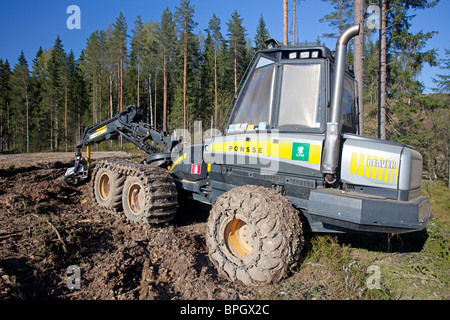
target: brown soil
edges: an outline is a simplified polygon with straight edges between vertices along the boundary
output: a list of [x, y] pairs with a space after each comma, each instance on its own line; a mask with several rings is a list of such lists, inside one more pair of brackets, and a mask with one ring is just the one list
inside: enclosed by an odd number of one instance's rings
[[[99, 210], [91, 198], [89, 182], [78, 186], [68, 185], [60, 179], [73, 160], [73, 153], [40, 153], [42, 154], [0, 155], [0, 299], [244, 299], [254, 297], [254, 291], [238, 283], [231, 283], [218, 276], [208, 257], [205, 242], [205, 233], [208, 211], [192, 203], [181, 205], [173, 222], [157, 227], [147, 227], [131, 224], [121, 217], [113, 216]], [[70, 290], [67, 286], [67, 279], [73, 275], [67, 272], [68, 266], [78, 266], [81, 273], [81, 288]], [[125, 152], [93, 152], [93, 161], [106, 157], [129, 157]]]

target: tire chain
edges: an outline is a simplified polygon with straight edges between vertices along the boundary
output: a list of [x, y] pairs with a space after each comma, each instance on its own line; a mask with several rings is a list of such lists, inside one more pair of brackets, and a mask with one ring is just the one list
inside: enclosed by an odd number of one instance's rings
[[[218, 273], [233, 281], [240, 280], [246, 285], [257, 286], [280, 281], [287, 272], [297, 265], [304, 242], [301, 223], [297, 212], [285, 198], [269, 189], [262, 187], [249, 185], [233, 189], [221, 195], [214, 205], [208, 220], [207, 244], [209, 249], [209, 256]], [[224, 239], [218, 240], [217, 233], [212, 231], [222, 231], [220, 227], [221, 222], [220, 213], [226, 219], [223, 213], [233, 218], [237, 218], [236, 211], [244, 211], [243, 216], [251, 217], [258, 232], [261, 236], [259, 245], [252, 249], [262, 252], [265, 244], [279, 243], [271, 250], [265, 250], [270, 259], [278, 259], [277, 263], [273, 264], [275, 260], [269, 261], [269, 267], [264, 264], [264, 257], [258, 254], [246, 265], [242, 261], [235, 263], [240, 259], [230, 258], [231, 253], [226, 254], [227, 246]], [[265, 203], [277, 203], [279, 209], [278, 218], [268, 211], [261, 210]], [[263, 200], [253, 204], [247, 202], [244, 209], [243, 204], [250, 194], [255, 199]], [[263, 230], [257, 225], [264, 221], [269, 229]], [[274, 277], [268, 281], [262, 275], [270, 275]], [[280, 242], [276, 239], [284, 239]]]
[[[167, 222], [173, 219], [177, 209], [177, 192], [176, 187], [168, 171], [162, 168], [137, 163], [121, 158], [108, 158], [100, 161], [96, 164], [92, 176], [94, 182], [97, 171], [101, 168], [106, 168], [122, 175], [139, 177], [146, 187], [146, 201], [152, 202], [150, 209], [151, 211], [155, 210], [158, 212], [150, 212], [148, 217], [138, 222], [134, 222], [127, 219], [123, 213], [123, 210], [115, 208], [108, 208], [97, 206], [101, 211], [126, 220], [131, 223], [136, 223], [145, 226]], [[91, 192], [91, 198], [96, 204], [95, 197], [95, 183], [92, 183]]]

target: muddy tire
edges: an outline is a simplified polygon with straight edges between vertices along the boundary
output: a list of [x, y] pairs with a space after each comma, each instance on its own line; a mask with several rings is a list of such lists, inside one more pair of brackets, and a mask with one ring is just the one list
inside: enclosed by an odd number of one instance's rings
[[94, 183], [93, 187], [95, 202], [102, 208], [103, 208], [115, 211], [122, 211], [122, 189], [124, 184], [125, 178], [118, 173], [111, 170], [106, 167], [99, 166], [94, 175]]
[[131, 221], [136, 222], [143, 221], [146, 216], [146, 211], [148, 211], [148, 204], [145, 198], [145, 186], [142, 180], [137, 177], [133, 176], [128, 176], [125, 182], [123, 191], [122, 196], [122, 200], [124, 211], [125, 216]]
[[164, 169], [158, 168], [152, 168], [155, 172], [155, 177], [133, 176], [129, 176], [126, 178], [122, 192], [122, 203], [125, 215], [128, 220], [132, 222], [142, 222], [152, 224], [156, 224], [166, 222], [173, 220], [177, 207], [177, 198], [176, 187], [170, 177], [166, 176]]
[[281, 280], [290, 269], [297, 264], [303, 244], [303, 235], [298, 211], [281, 195], [270, 189], [258, 186], [247, 186], [232, 189], [219, 197], [213, 207], [208, 220], [207, 241], [210, 259], [219, 273], [232, 281], [239, 280], [247, 285], [255, 286], [269, 284]]

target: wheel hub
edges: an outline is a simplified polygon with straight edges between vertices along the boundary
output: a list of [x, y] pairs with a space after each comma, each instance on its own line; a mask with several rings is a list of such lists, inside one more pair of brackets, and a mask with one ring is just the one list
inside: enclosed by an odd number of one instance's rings
[[252, 253], [254, 245], [253, 236], [253, 231], [251, 227], [243, 221], [239, 219], [234, 219], [229, 222], [225, 228], [224, 235], [225, 240], [227, 247], [232, 254], [239, 259], [243, 259], [247, 257]]
[[143, 189], [141, 185], [137, 183], [133, 183], [130, 187], [128, 191], [128, 201], [129, 207], [133, 215], [139, 215], [142, 211], [144, 207], [145, 203], [144, 198], [144, 193]]
[[103, 201], [108, 199], [110, 195], [110, 191], [111, 181], [109, 176], [106, 172], [102, 174], [99, 180], [98, 187], [99, 195]]

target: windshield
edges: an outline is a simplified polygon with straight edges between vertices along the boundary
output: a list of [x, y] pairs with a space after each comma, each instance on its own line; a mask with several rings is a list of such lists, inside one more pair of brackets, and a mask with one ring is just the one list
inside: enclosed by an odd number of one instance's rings
[[278, 126], [281, 127], [319, 128], [321, 116], [320, 99], [320, 64], [283, 64], [283, 71], [281, 87], [280, 109], [278, 121]]
[[266, 125], [270, 123], [271, 111], [273, 92], [273, 87], [275, 72], [275, 62], [261, 56], [256, 66], [246, 82], [236, 103], [235, 108], [230, 120], [229, 132], [250, 130], [258, 128], [261, 129], [265, 129]]

